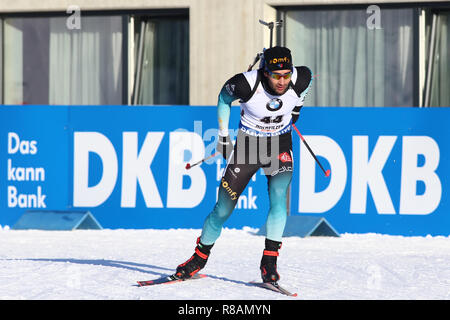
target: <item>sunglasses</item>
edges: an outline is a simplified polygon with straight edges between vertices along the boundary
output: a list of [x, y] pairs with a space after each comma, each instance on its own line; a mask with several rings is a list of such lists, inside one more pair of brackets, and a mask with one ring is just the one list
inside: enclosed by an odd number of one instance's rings
[[281, 78], [283, 78], [287, 80], [291, 78], [292, 75], [292, 71], [283, 74], [272, 72], [269, 70], [267, 70], [269, 74], [273, 79], [278, 80]]

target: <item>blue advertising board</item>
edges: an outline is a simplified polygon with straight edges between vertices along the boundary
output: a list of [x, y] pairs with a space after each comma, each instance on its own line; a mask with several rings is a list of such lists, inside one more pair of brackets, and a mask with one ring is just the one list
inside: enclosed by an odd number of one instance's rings
[[450, 205], [448, 197], [450, 166], [445, 160], [450, 154], [450, 129], [447, 124], [450, 117], [450, 109], [446, 108], [307, 108], [303, 114], [299, 126], [304, 137], [326, 169], [331, 168], [331, 175], [328, 179], [319, 169], [303, 145], [298, 147], [296, 160], [297, 168], [292, 185], [293, 193], [291, 211], [296, 214], [306, 214], [323, 215], [339, 232], [362, 233], [371, 232], [400, 235], [450, 235]]
[[[62, 210], [89, 210], [104, 228], [201, 228], [204, 220], [215, 204], [218, 185], [225, 164], [220, 156], [187, 170], [185, 166], [213, 154], [217, 135], [217, 108], [189, 106], [1, 106], [0, 111], [0, 191], [0, 225], [13, 225], [27, 209]], [[294, 173], [290, 193], [290, 215], [323, 216], [338, 232], [363, 233], [371, 232], [404, 235], [450, 235], [450, 205], [447, 195], [450, 165], [444, 160], [450, 156], [450, 130], [447, 126], [450, 112], [447, 108], [362, 108], [304, 107], [296, 125], [326, 170], [331, 168], [331, 175], [326, 177], [293, 130]], [[266, 179], [260, 170], [254, 176], [239, 199], [237, 207], [225, 226], [235, 228], [246, 226], [258, 228], [264, 224], [269, 206]], [[239, 120], [239, 107], [232, 107], [230, 129], [235, 129]], [[231, 130], [232, 137], [238, 132]]]

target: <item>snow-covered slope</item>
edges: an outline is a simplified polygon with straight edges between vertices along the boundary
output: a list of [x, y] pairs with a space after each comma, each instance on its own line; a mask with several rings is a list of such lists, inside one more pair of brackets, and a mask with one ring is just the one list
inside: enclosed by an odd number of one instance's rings
[[407, 237], [372, 234], [344, 234], [340, 238], [316, 237], [303, 238], [295, 237], [284, 238], [278, 262], [278, 269], [281, 276], [280, 283], [290, 290], [299, 293], [296, 299], [248, 285], [248, 281], [259, 280], [259, 264], [264, 244], [264, 237], [255, 235], [255, 230], [247, 228], [243, 230], [225, 229], [214, 247], [206, 268], [202, 272], [210, 277], [203, 279], [173, 284], [148, 287], [136, 287], [136, 281], [156, 278], [173, 272], [177, 265], [191, 256], [200, 230], [185, 229], [169, 230], [148, 230], [18, 231], [0, 227], [0, 299], [140, 299], [163, 300], [201, 299], [212, 300], [341, 299], [450, 299], [450, 237]]

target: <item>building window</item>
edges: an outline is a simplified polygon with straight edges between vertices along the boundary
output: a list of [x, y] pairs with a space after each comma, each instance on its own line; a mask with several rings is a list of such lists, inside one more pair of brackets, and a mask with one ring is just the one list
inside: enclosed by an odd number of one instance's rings
[[414, 28], [414, 9], [407, 9], [389, 8], [381, 10], [381, 22], [379, 27], [368, 27], [367, 21], [369, 16], [365, 8], [357, 9], [295, 9], [282, 11], [282, 17], [286, 24], [284, 44], [292, 50], [294, 64], [299, 65], [305, 65], [311, 68], [315, 77], [311, 91], [311, 105], [318, 106], [413, 106], [415, 102], [415, 75], [413, 46], [414, 40], [413, 32]]
[[122, 62], [123, 56], [122, 47], [122, 16], [82, 16], [80, 29], [69, 29], [66, 24], [67, 17], [43, 17], [7, 18], [3, 20], [4, 42], [3, 70], [4, 74], [4, 104], [26, 104], [75, 105], [122, 104]]
[[135, 64], [134, 83], [132, 95], [132, 104], [185, 105], [189, 104], [189, 22], [188, 17], [150, 17], [140, 16], [134, 18], [135, 42]]
[[445, 11], [426, 10], [425, 14], [426, 24], [426, 59], [425, 61], [426, 75], [423, 106], [439, 107], [450, 106], [450, 54], [450, 11]]

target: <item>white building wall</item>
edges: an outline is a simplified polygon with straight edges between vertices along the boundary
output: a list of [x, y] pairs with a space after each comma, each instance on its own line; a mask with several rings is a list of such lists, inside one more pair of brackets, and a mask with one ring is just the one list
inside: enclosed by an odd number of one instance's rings
[[[235, 74], [246, 70], [248, 66], [253, 60], [256, 54], [269, 45], [269, 30], [258, 23], [258, 18], [267, 21], [274, 21], [276, 16], [275, 6], [300, 5], [360, 4], [403, 3], [409, 3], [413, 1], [388, 1], [384, 0], [374, 1], [332, 0], [325, 1], [301, 0], [38, 0], [0, 0], [0, 13], [25, 12], [65, 12], [69, 6], [76, 5], [80, 7], [82, 16], [83, 10], [127, 10], [185, 8], [189, 8], [190, 42], [190, 105], [215, 105], [219, 91], [226, 80]], [[431, 2], [446, 2], [444, 1], [427, 1]]]

